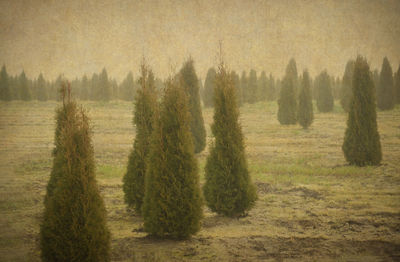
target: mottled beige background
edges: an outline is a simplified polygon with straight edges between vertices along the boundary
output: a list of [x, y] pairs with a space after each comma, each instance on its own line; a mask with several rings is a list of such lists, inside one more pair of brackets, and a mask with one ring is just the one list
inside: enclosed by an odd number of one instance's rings
[[166, 77], [173, 67], [178, 68], [189, 54], [194, 58], [199, 74], [203, 79], [208, 68], [216, 63], [217, 42], [222, 39], [228, 65], [239, 72], [253, 68], [259, 71], [264, 70], [280, 77], [290, 57], [296, 57], [299, 71], [306, 67], [314, 75], [324, 68], [334, 75], [342, 75], [346, 61], [358, 54], [366, 55], [373, 68], [380, 67], [383, 57], [387, 56], [396, 70], [400, 60], [400, 0], [325, 0], [321, 1], [301, 0], [235, 0], [226, 1], [166, 0], [153, 1], [103, 0], [30, 0], [0, 0], [0, 63], [5, 63], [10, 74], [18, 74], [24, 68], [29, 77], [35, 77], [42, 71], [46, 78], [54, 79], [62, 71], [67, 78], [100, 71], [105, 65], [110, 75], [120, 80], [131, 70], [137, 75], [140, 58], [144, 54], [159, 77]]

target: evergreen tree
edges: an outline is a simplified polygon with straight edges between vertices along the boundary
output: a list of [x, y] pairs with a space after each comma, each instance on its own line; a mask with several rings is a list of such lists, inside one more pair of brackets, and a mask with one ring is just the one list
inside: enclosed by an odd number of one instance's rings
[[202, 201], [200, 192], [197, 162], [194, 155], [194, 150], [192, 140], [190, 133], [190, 116], [187, 97], [183, 89], [179, 84], [179, 79], [167, 81], [163, 99], [160, 110], [159, 119], [156, 123], [153, 131], [146, 175], [145, 184], [145, 194], [143, 206], [144, 230], [154, 236], [180, 239], [187, 238], [196, 233], [200, 228], [200, 220], [202, 216]]
[[23, 70], [19, 77], [18, 81], [19, 87], [19, 91], [21, 100], [28, 101], [32, 99], [32, 96], [31, 91], [29, 87], [29, 83], [24, 71]]
[[347, 112], [349, 111], [350, 104], [352, 92], [352, 83], [354, 68], [355, 61], [353, 60], [349, 60], [346, 65], [345, 71], [343, 77], [341, 91], [340, 102], [343, 109]]
[[188, 97], [189, 106], [189, 110], [191, 117], [191, 121], [190, 125], [193, 138], [194, 147], [195, 153], [199, 153], [205, 149], [206, 143], [206, 132], [203, 119], [200, 99], [199, 90], [198, 79], [195, 70], [193, 61], [191, 58], [185, 62], [181, 70], [180, 69], [181, 84], [185, 91]]
[[334, 105], [334, 101], [332, 93], [331, 83], [330, 78], [326, 70], [325, 70], [317, 77], [316, 82], [316, 95], [317, 107], [320, 112], [331, 112], [333, 109]]
[[396, 102], [396, 103], [400, 104], [400, 64], [397, 71], [397, 72], [394, 79], [395, 83]]
[[133, 122], [136, 128], [136, 136], [134, 142], [133, 149], [129, 156], [127, 171], [123, 178], [123, 190], [125, 195], [125, 201], [129, 206], [134, 208], [136, 212], [140, 214], [143, 202], [144, 194], [145, 176], [147, 168], [147, 159], [150, 148], [150, 139], [153, 129], [154, 116], [157, 108], [157, 98], [154, 85], [154, 82], [149, 81], [149, 70], [145, 63], [142, 63], [141, 68], [141, 77], [139, 81], [141, 88], [137, 90], [137, 94], [135, 97], [135, 106]]
[[295, 60], [291, 59], [286, 69], [286, 73], [283, 80], [281, 84], [280, 97], [278, 100], [278, 119], [281, 124], [284, 125], [296, 124], [297, 120], [297, 102], [296, 97], [297, 75], [297, 70]]
[[217, 73], [214, 103], [214, 121], [211, 128], [215, 139], [214, 143], [210, 147], [210, 153], [207, 159], [205, 170], [205, 184], [203, 188], [206, 201], [209, 208], [213, 211], [226, 216], [237, 217], [246, 213], [254, 204], [257, 197], [254, 185], [252, 184], [247, 165], [245, 154], [244, 140], [241, 128], [239, 122], [239, 112], [236, 101], [235, 92], [232, 79], [226, 71], [225, 67], [222, 62]]
[[48, 97], [46, 85], [46, 81], [44, 79], [42, 74], [40, 72], [40, 74], [37, 81], [37, 99], [40, 101], [47, 101], [48, 99]]
[[393, 75], [391, 66], [387, 58], [385, 57], [383, 61], [382, 67], [379, 80], [379, 86], [377, 90], [377, 105], [379, 109], [384, 110], [389, 110], [394, 108], [395, 102], [395, 95], [393, 81]]
[[86, 75], [86, 74], [82, 77], [81, 84], [81, 91], [80, 98], [83, 100], [88, 100], [89, 98], [89, 89], [90, 89], [89, 85], [89, 81]]
[[[40, 232], [41, 257], [43, 261], [109, 261], [110, 249], [110, 234], [106, 225], [106, 210], [96, 182], [95, 175], [94, 155], [88, 119], [83, 109], [78, 109], [75, 103], [71, 101], [68, 94], [67, 100], [63, 105], [64, 109], [58, 109], [65, 117], [62, 128], [56, 130], [56, 149], [54, 156], [53, 174], [57, 174], [57, 179], [50, 178], [48, 189], [45, 200], [45, 210]], [[49, 186], [51, 182], [53, 187]]]
[[306, 129], [310, 126], [313, 121], [314, 116], [313, 115], [313, 108], [311, 90], [310, 78], [308, 72], [309, 71], [304, 71], [301, 83], [301, 88], [299, 98], [299, 102], [298, 115], [297, 117], [300, 125], [305, 129]]
[[247, 89], [245, 90], [246, 94], [245, 97], [247, 98], [247, 102], [251, 104], [252, 104], [258, 101], [257, 97], [258, 93], [257, 86], [257, 76], [256, 71], [252, 69], [250, 72], [248, 82]]
[[246, 73], [246, 71], [242, 71], [241, 77], [240, 80], [240, 93], [239, 95], [241, 98], [239, 106], [243, 105], [243, 104], [248, 102], [248, 91], [247, 93], [248, 85], [248, 79]]
[[129, 72], [125, 79], [123, 81], [121, 85], [120, 99], [127, 101], [131, 101], [134, 99], [135, 89], [134, 81], [132, 72]]
[[350, 164], [359, 166], [372, 165], [378, 165], [382, 158], [380, 139], [377, 126], [377, 120], [374, 83], [371, 77], [371, 73], [366, 59], [358, 56], [355, 63], [352, 85], [353, 85], [352, 92], [353, 91], [347, 123], [347, 127], [342, 148], [346, 159]]
[[206, 79], [205, 80], [204, 87], [203, 102], [205, 107], [213, 107], [213, 101], [215, 84], [215, 80], [216, 72], [214, 68], [210, 68], [207, 73]]
[[10, 88], [10, 84], [9, 77], [7, 73], [5, 65], [3, 65], [0, 74], [0, 100], [8, 101], [12, 100], [12, 96]]
[[260, 101], [265, 101], [267, 97], [269, 85], [268, 87], [268, 80], [265, 71], [262, 71], [262, 72], [259, 78], [258, 83], [258, 89], [257, 100]]
[[233, 81], [233, 84], [235, 89], [237, 101], [237, 103], [240, 107], [241, 105], [241, 99], [242, 101], [241, 95], [240, 82], [240, 78], [238, 74], [234, 71], [231, 71], [231, 77]]
[[104, 101], [110, 101], [112, 96], [110, 83], [109, 81], [107, 72], [105, 68], [104, 67], [100, 75], [99, 76], [99, 84], [98, 88], [100, 93], [99, 94], [98, 99]]
[[269, 76], [269, 77], [267, 93], [266, 99], [269, 101], [271, 101], [275, 100], [276, 89], [275, 86], [275, 80], [271, 73]]

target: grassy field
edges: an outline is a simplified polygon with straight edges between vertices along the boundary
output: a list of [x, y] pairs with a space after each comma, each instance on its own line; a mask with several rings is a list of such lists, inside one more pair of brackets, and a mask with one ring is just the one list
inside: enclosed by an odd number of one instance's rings
[[[123, 201], [122, 179], [134, 136], [132, 124], [132, 104], [124, 102], [97, 103], [93, 102], [84, 102], [92, 121], [98, 181], [107, 206], [109, 227], [112, 234], [112, 261], [344, 261], [400, 261], [400, 106], [393, 111], [377, 113], [383, 153], [383, 161], [381, 166], [359, 168], [346, 165], [341, 149], [345, 127], [346, 116], [337, 104], [333, 113], [316, 113], [314, 123], [307, 132], [296, 126], [281, 126], [276, 119], [277, 103], [259, 103], [241, 108], [241, 123], [246, 139], [246, 147], [251, 175], [257, 186], [259, 199], [247, 217], [238, 219], [220, 217], [206, 209], [201, 231], [191, 239], [186, 241], [157, 240], [147, 237], [141, 230], [142, 220], [127, 209]], [[52, 161], [51, 152], [53, 146], [55, 102], [1, 102], [0, 110], [0, 261], [40, 261], [38, 242], [39, 225], [43, 208], [43, 199]], [[208, 109], [203, 111], [209, 140], [213, 110]], [[202, 182], [207, 149], [198, 156]]]

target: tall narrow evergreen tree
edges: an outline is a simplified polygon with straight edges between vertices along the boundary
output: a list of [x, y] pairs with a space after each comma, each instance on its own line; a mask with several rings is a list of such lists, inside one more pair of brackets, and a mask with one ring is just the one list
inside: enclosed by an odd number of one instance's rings
[[134, 141], [133, 148], [129, 156], [127, 171], [123, 178], [123, 184], [124, 198], [129, 207], [133, 207], [138, 214], [140, 214], [143, 202], [144, 194], [145, 175], [147, 168], [147, 159], [150, 148], [150, 139], [153, 129], [155, 116], [157, 108], [157, 98], [155, 90], [154, 82], [149, 79], [150, 72], [146, 64], [143, 62], [141, 66], [141, 77], [139, 81], [141, 88], [137, 90], [137, 94], [135, 97], [135, 106], [133, 122], [136, 128], [136, 136]]
[[203, 102], [205, 107], [213, 107], [213, 100], [214, 94], [215, 80], [216, 72], [214, 68], [210, 68], [207, 73], [206, 80], [205, 78], [203, 97]]
[[110, 261], [110, 234], [106, 225], [106, 210], [96, 182], [93, 147], [91, 140], [91, 133], [87, 117], [83, 109], [78, 109], [75, 103], [71, 101], [68, 94], [67, 100], [62, 106], [70, 109], [62, 109], [58, 111], [66, 114], [61, 129], [56, 130], [56, 150], [54, 154], [54, 163], [53, 168], [58, 176], [56, 180], [48, 181], [53, 183], [51, 191], [46, 194], [44, 215], [40, 233], [41, 256], [43, 261]]
[[248, 80], [248, 84], [247, 86], [245, 98], [246, 96], [247, 100], [246, 102], [252, 104], [258, 101], [258, 91], [257, 86], [258, 88], [257, 81], [257, 74], [255, 70], [251, 68]]
[[371, 73], [366, 59], [358, 56], [355, 63], [352, 85], [353, 85], [353, 92], [347, 123], [347, 127], [342, 148], [346, 159], [350, 164], [359, 166], [372, 165], [378, 165], [382, 158], [380, 139], [377, 126], [377, 122], [375, 92], [374, 84], [371, 78]]
[[386, 56], [383, 61], [382, 67], [379, 80], [379, 86], [377, 90], [377, 105], [379, 109], [384, 110], [388, 110], [393, 109], [393, 108], [395, 104], [395, 95], [393, 81], [393, 75], [391, 66]]
[[257, 197], [254, 185], [252, 184], [247, 165], [245, 154], [244, 140], [241, 128], [239, 122], [239, 110], [238, 110], [233, 82], [222, 62], [219, 67], [216, 79], [216, 85], [214, 103], [214, 121], [211, 128], [215, 139], [210, 148], [210, 153], [207, 159], [205, 170], [205, 183], [203, 188], [206, 201], [209, 208], [213, 211], [226, 216], [237, 217], [246, 213], [254, 204]]
[[235, 90], [237, 101], [237, 103], [240, 107], [241, 105], [241, 100], [242, 100], [241, 96], [240, 79], [239, 75], [234, 71], [231, 71], [231, 78], [233, 79], [233, 83]]
[[352, 94], [352, 83], [354, 68], [354, 60], [349, 60], [346, 65], [345, 71], [343, 77], [340, 95], [340, 102], [343, 109], [347, 112], [349, 111], [351, 98]]
[[199, 153], [205, 149], [206, 143], [206, 132], [203, 119], [199, 91], [199, 82], [195, 71], [194, 64], [193, 60], [191, 58], [185, 62], [180, 72], [181, 81], [184, 89], [188, 97], [189, 106], [189, 110], [191, 117], [191, 123], [190, 123], [194, 146], [195, 153]]
[[48, 97], [46, 85], [46, 81], [45, 81], [43, 76], [40, 72], [40, 74], [37, 81], [37, 99], [40, 101], [47, 101]]
[[331, 112], [333, 109], [334, 105], [334, 101], [332, 91], [330, 78], [326, 70], [325, 70], [316, 78], [315, 82], [316, 86], [316, 95], [317, 107], [320, 112]]
[[239, 106], [241, 106], [243, 104], [248, 102], [248, 91], [247, 93], [248, 85], [248, 79], [246, 73], [246, 71], [242, 71], [242, 72], [240, 80], [240, 93], [239, 95], [241, 98]]
[[181, 78], [167, 81], [164, 97], [160, 107], [159, 120], [155, 122], [155, 126], [153, 131], [146, 175], [145, 186], [145, 194], [143, 208], [144, 230], [154, 236], [179, 239], [187, 238], [196, 233], [200, 228], [200, 220], [202, 216], [202, 202], [199, 184], [198, 170], [197, 163], [194, 153], [192, 138], [190, 134], [190, 116], [187, 97], [181, 85]]
[[397, 74], [396, 72], [394, 80], [395, 84], [396, 101], [397, 104], [400, 104], [400, 64], [397, 71]]
[[301, 87], [300, 91], [299, 100], [298, 115], [297, 117], [300, 125], [305, 129], [306, 129], [310, 126], [313, 121], [314, 116], [313, 113], [313, 108], [311, 90], [310, 78], [308, 72], [309, 71], [304, 71], [301, 83]]
[[32, 96], [31, 91], [29, 87], [29, 83], [24, 71], [23, 70], [18, 79], [19, 88], [20, 98], [25, 101], [28, 101], [32, 99]]
[[0, 100], [8, 101], [12, 100], [12, 96], [10, 88], [10, 84], [9, 77], [7, 73], [5, 65], [3, 65], [0, 74]]
[[257, 100], [260, 101], [265, 101], [267, 97], [269, 85], [268, 87], [268, 80], [265, 71], [262, 71], [262, 72], [259, 78], [258, 83], [258, 87]]
[[267, 97], [266, 97], [268, 101], [272, 101], [275, 100], [276, 89], [275, 80], [271, 73], [270, 73], [268, 81], [268, 88]]
[[280, 92], [280, 96], [278, 100], [278, 119], [281, 124], [284, 125], [296, 124], [297, 120], [297, 102], [296, 98], [297, 90], [296, 92], [297, 84], [297, 73], [296, 64], [294, 60], [295, 59], [291, 59], [286, 69], [286, 73], [282, 82], [282, 86]]

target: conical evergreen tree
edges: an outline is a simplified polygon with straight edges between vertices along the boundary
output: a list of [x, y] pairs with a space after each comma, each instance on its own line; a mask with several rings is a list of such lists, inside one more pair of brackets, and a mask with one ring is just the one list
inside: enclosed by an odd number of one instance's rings
[[236, 101], [235, 91], [231, 77], [226, 71], [225, 66], [221, 62], [216, 79], [216, 84], [214, 105], [214, 121], [211, 128], [215, 139], [214, 143], [210, 146], [210, 153], [207, 159], [205, 170], [205, 177], [206, 181], [203, 188], [206, 201], [209, 208], [213, 211], [226, 216], [235, 217], [245, 214], [254, 204], [257, 197], [254, 185], [252, 184], [247, 165], [245, 154], [244, 140], [241, 128], [239, 122], [239, 112]]
[[48, 97], [46, 86], [46, 81], [44, 79], [42, 74], [40, 74], [37, 81], [37, 99], [40, 101], [47, 101]]
[[385, 57], [383, 61], [382, 67], [379, 80], [379, 86], [377, 90], [377, 105], [379, 109], [384, 110], [389, 110], [394, 108], [395, 102], [395, 95], [393, 81], [393, 75], [391, 66], [387, 58]]
[[8, 101], [12, 100], [12, 96], [11, 94], [9, 77], [7, 73], [5, 65], [3, 65], [3, 66], [0, 73], [0, 100]]
[[243, 104], [248, 102], [248, 79], [246, 73], [246, 71], [242, 71], [241, 77], [240, 80], [240, 93], [239, 95], [241, 98], [239, 106], [241, 106]]
[[280, 96], [278, 100], [278, 119], [281, 124], [284, 125], [296, 124], [297, 120], [297, 103], [296, 96], [297, 90], [296, 92], [297, 86], [297, 70], [295, 60], [291, 59], [286, 69], [286, 73], [282, 82], [282, 86], [280, 92]]
[[205, 78], [203, 97], [203, 102], [205, 107], [213, 107], [213, 100], [214, 94], [215, 80], [216, 72], [214, 68], [210, 68], [207, 73], [206, 80]]
[[143, 202], [144, 194], [145, 175], [147, 168], [147, 160], [150, 147], [150, 139], [154, 124], [154, 119], [157, 108], [157, 96], [155, 90], [154, 81], [150, 81], [149, 76], [150, 73], [148, 68], [144, 62], [141, 64], [141, 77], [139, 81], [141, 88], [137, 90], [137, 93], [135, 97], [135, 106], [133, 122], [136, 128], [136, 136], [134, 142], [133, 148], [129, 156], [127, 171], [123, 178], [123, 184], [124, 198], [128, 206], [133, 207], [138, 214], [140, 214]]
[[18, 79], [19, 88], [20, 98], [25, 101], [28, 101], [32, 99], [31, 89], [30, 91], [28, 80], [26, 76], [24, 71], [23, 70]]
[[83, 109], [79, 110], [74, 102], [67, 99], [63, 106], [70, 109], [61, 110], [66, 113], [63, 126], [56, 135], [59, 143], [56, 147], [53, 168], [57, 169], [58, 177], [54, 182], [54, 186], [51, 192], [47, 192], [44, 215], [40, 235], [41, 256], [43, 261], [110, 261], [110, 234], [106, 225], [106, 210], [96, 182], [93, 147], [91, 140], [91, 133], [87, 117]]
[[353, 86], [353, 92], [347, 123], [347, 127], [342, 148], [346, 159], [350, 164], [359, 166], [372, 165], [378, 165], [382, 158], [380, 139], [377, 126], [377, 121], [374, 83], [371, 78], [371, 74], [367, 60], [359, 56], [356, 60], [355, 64], [352, 84]]
[[394, 79], [395, 85], [396, 101], [397, 104], [400, 104], [400, 64], [397, 71], [397, 72]]
[[259, 78], [258, 83], [258, 89], [257, 100], [260, 101], [265, 101], [267, 97], [268, 91], [268, 80], [265, 71], [262, 71], [262, 72]]
[[255, 70], [254, 69], [250, 70], [250, 71], [246, 93], [245, 97], [247, 97], [247, 102], [251, 104], [252, 104], [258, 101], [257, 94], [258, 96], [257, 83], [257, 74]]
[[297, 117], [300, 125], [305, 129], [306, 129], [310, 126], [313, 121], [314, 116], [313, 113], [313, 108], [311, 90], [310, 78], [308, 72], [309, 71], [304, 71], [301, 83], [301, 88], [299, 98], [299, 102], [298, 115]]
[[346, 65], [345, 71], [343, 77], [340, 95], [340, 102], [343, 109], [347, 112], [349, 111], [351, 98], [352, 94], [352, 83], [354, 68], [354, 60], [349, 60]]
[[237, 102], [238, 105], [241, 106], [241, 100], [242, 100], [241, 96], [240, 79], [239, 75], [234, 71], [231, 71], [231, 77], [233, 80], [233, 82], [236, 94]]
[[160, 107], [159, 120], [155, 122], [155, 127], [153, 131], [145, 183], [145, 194], [143, 206], [144, 230], [154, 236], [180, 239], [187, 238], [196, 233], [200, 228], [200, 220], [202, 216], [202, 202], [200, 190], [197, 163], [194, 154], [192, 138], [190, 134], [190, 116], [187, 98], [179, 79], [167, 81], [164, 97]]
[[271, 73], [269, 76], [268, 89], [267, 93], [267, 97], [266, 97], [268, 101], [272, 101], [275, 100], [276, 89], [275, 86], [275, 80]]
[[181, 81], [184, 89], [188, 97], [189, 107], [189, 111], [191, 115], [191, 123], [190, 123], [194, 146], [195, 153], [199, 153], [205, 149], [206, 143], [206, 132], [203, 119], [199, 91], [199, 82], [195, 70], [193, 61], [191, 58], [185, 63], [180, 71]]
[[320, 112], [331, 112], [333, 109], [334, 105], [334, 101], [332, 91], [330, 78], [326, 70], [324, 70], [316, 79], [316, 95], [317, 107]]

